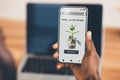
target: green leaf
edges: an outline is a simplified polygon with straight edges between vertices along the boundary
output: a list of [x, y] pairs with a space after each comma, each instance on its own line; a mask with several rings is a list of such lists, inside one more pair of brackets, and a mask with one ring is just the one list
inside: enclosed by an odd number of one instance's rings
[[69, 31], [65, 31], [67, 32], [73, 34]]
[[72, 33], [75, 34], [79, 32], [80, 31], [77, 31], [75, 32]]

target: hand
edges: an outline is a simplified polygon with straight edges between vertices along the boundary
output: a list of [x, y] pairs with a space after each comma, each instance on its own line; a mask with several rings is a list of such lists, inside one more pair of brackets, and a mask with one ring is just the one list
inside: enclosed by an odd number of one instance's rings
[[[69, 67], [72, 71], [76, 79], [77, 80], [100, 80], [99, 71], [98, 72], [99, 62], [99, 58], [96, 51], [93, 41], [91, 35], [92, 37], [92, 35], [91, 31], [88, 31], [86, 35], [86, 52], [83, 58], [82, 63], [83, 64], [70, 64], [58, 63], [56, 67], [58, 68], [56, 69], [61, 69], [63, 67]], [[59, 48], [58, 47], [58, 43], [55, 43], [52, 47], [55, 49]], [[58, 58], [58, 52], [56, 51], [53, 56], [54, 58]]]

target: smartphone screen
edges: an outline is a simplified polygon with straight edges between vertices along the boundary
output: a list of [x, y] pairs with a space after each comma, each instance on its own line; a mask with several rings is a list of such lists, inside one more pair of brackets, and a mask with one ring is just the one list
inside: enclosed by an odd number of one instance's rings
[[88, 19], [88, 9], [86, 7], [82, 6], [77, 7], [73, 6], [75, 7], [71, 6], [64, 6], [60, 8], [59, 21], [60, 21], [59, 24], [59, 40], [58, 38], [59, 42], [59, 51], [58, 49], [59, 55], [59, 60], [60, 62], [71, 63], [81, 63], [84, 55], [85, 53], [85, 37], [87, 29], [87, 23], [88, 25], [87, 19], [88, 21], [87, 17]]

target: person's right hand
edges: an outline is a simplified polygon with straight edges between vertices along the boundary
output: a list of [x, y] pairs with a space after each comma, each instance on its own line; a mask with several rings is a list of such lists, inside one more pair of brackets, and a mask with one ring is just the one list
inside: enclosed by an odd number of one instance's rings
[[[94, 45], [91, 35], [92, 35], [91, 31], [88, 31], [86, 35], [86, 52], [83, 58], [82, 63], [83, 64], [72, 64], [58, 63], [56, 67], [58, 68], [56, 69], [61, 69], [63, 67], [67, 67], [71, 68], [72, 71], [76, 79], [77, 80], [100, 80], [99, 71], [98, 72], [99, 62], [99, 58]], [[58, 52], [56, 51], [53, 56], [54, 58], [58, 58]], [[57, 49], [58, 47], [58, 43], [55, 43], [53, 46], [54, 49]]]

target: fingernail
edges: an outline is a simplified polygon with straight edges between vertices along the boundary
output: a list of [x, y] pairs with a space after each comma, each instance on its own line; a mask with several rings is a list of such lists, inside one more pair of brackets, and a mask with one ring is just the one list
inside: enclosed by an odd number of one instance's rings
[[88, 39], [91, 40], [92, 38], [92, 32], [90, 31], [88, 31]]
[[58, 58], [58, 53], [56, 51], [53, 55], [54, 58]]
[[58, 65], [56, 66], [58, 70], [59, 69], [61, 68], [61, 65]]
[[54, 45], [53, 43], [52, 48], [55, 48], [55, 44]]

